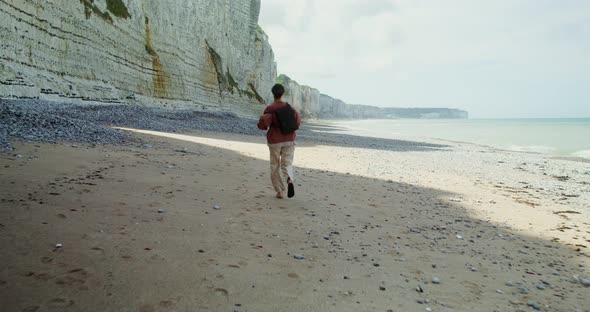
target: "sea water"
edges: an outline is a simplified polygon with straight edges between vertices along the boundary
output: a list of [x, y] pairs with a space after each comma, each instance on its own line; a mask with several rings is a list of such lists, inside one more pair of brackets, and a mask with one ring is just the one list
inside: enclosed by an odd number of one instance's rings
[[490, 146], [498, 148], [517, 151], [536, 152], [556, 156], [581, 157], [590, 159], [590, 118], [574, 118], [570, 119], [465, 119], [447, 120], [425, 119], [397, 119], [340, 121], [336, 124], [346, 129], [350, 133], [367, 136], [387, 138], [413, 137], [415, 138], [426, 137], [452, 141], [466, 142]]

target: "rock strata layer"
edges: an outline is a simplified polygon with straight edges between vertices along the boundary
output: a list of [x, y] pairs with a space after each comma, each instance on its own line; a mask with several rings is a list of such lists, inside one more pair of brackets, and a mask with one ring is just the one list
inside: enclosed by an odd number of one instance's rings
[[258, 25], [261, 0], [173, 0], [169, 1], [149, 0], [134, 1], [114, 0], [85, 0], [63, 1], [28, 0], [0, 0], [0, 98], [36, 98], [66, 102], [139, 103], [151, 106], [193, 108], [213, 108], [251, 115], [261, 109], [261, 103], [270, 101], [270, 89], [276, 77], [276, 66], [273, 52], [266, 35]]

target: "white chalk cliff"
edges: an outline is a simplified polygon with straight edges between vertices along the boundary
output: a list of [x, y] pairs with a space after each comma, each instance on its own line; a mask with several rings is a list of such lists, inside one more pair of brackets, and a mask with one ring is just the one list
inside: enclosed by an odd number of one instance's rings
[[59, 101], [125, 103], [167, 107], [224, 109], [246, 114], [260, 111], [263, 103], [271, 100], [269, 91], [276, 78], [276, 66], [273, 52], [266, 35], [258, 25], [261, 0], [54, 0], [0, 0], [0, 97], [54, 99]]

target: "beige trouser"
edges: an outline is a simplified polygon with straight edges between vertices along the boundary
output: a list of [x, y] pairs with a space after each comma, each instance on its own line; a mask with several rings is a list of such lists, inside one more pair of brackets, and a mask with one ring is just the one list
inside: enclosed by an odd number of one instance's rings
[[291, 146], [282, 146], [275, 147], [269, 146], [270, 154], [270, 159], [271, 179], [273, 187], [276, 192], [282, 192], [286, 190], [284, 182], [289, 178], [294, 182], [294, 174], [292, 165], [294, 156], [295, 146], [293, 145]]

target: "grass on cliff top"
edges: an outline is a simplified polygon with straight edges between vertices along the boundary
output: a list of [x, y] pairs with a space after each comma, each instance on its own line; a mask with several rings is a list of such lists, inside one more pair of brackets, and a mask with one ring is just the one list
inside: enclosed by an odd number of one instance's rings
[[284, 74], [282, 74], [278, 76], [275, 81], [276, 83], [285, 85], [287, 83], [291, 81], [290, 77]]
[[95, 5], [94, 4], [94, 0], [80, 0], [80, 1], [84, 6], [84, 10], [86, 18], [89, 19], [93, 13], [110, 23], [114, 22], [113, 21], [112, 18], [108, 12], [103, 12]]
[[126, 18], [130, 17], [130, 15], [127, 8], [124, 3], [120, 0], [106, 0], [107, 8], [107, 10], [113, 14], [114, 15], [121, 18]]

